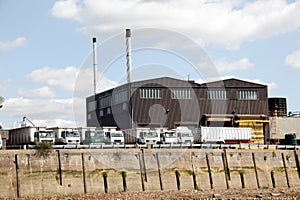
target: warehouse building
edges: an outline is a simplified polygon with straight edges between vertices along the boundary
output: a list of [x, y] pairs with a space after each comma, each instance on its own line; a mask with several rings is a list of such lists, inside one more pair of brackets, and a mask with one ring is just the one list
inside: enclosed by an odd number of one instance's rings
[[87, 126], [116, 126], [122, 129], [132, 128], [137, 126], [152, 127], [163, 127], [174, 128], [181, 125], [188, 125], [197, 126], [201, 118], [204, 114], [219, 115], [234, 114], [252, 116], [257, 116], [268, 115], [268, 99], [267, 86], [234, 78], [200, 84], [189, 80], [183, 80], [167, 77], [151, 79], [127, 83], [117, 87], [91, 96], [86, 98], [86, 108]]

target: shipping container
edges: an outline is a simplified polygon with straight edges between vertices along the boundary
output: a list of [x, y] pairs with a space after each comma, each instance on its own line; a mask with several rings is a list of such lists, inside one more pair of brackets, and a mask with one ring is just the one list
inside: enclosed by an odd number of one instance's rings
[[230, 144], [247, 143], [251, 143], [252, 135], [252, 129], [250, 128], [245, 128], [225, 127], [201, 127], [200, 132], [200, 142], [203, 143], [219, 143]]

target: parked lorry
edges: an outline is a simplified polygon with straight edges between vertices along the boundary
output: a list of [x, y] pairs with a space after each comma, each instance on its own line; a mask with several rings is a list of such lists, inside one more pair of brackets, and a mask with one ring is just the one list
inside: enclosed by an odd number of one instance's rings
[[110, 144], [117, 144], [124, 145], [124, 132], [121, 130], [117, 130], [117, 128], [115, 127], [103, 127], [102, 129], [104, 132], [104, 134], [108, 141], [107, 143]]
[[252, 129], [250, 128], [246, 128], [226, 127], [206, 127], [202, 126], [204, 127], [200, 127], [200, 143], [215, 143], [232, 144], [247, 143], [251, 143], [252, 141]]
[[0, 149], [2, 149], [3, 145], [2, 141], [2, 137], [0, 133]]
[[128, 144], [145, 144], [150, 145], [157, 144], [160, 140], [160, 136], [158, 132], [154, 129], [138, 127], [138, 128], [124, 130], [125, 143]]
[[173, 144], [178, 143], [178, 136], [176, 130], [172, 129], [170, 130], [163, 128], [159, 128], [160, 134], [160, 143], [163, 144]]
[[177, 134], [178, 139], [178, 143], [182, 143], [181, 144], [185, 143], [192, 144], [194, 141], [194, 136], [192, 130], [185, 126], [179, 126], [181, 127], [177, 127], [175, 130]]
[[42, 142], [47, 142], [54, 143], [55, 139], [54, 134], [52, 130], [47, 130], [46, 127], [30, 126], [21, 127], [15, 128], [9, 130], [9, 144], [12, 145], [25, 145], [34, 144]]
[[55, 144], [65, 145], [68, 144], [76, 144], [74, 145], [80, 144], [80, 136], [79, 132], [77, 128], [73, 128], [59, 127], [53, 127], [51, 128], [47, 128], [47, 130], [51, 130], [54, 132], [55, 138]]
[[109, 137], [108, 139], [105, 135], [104, 129], [103, 131], [101, 128], [89, 127], [85, 127], [87, 128], [79, 128], [80, 136], [81, 134], [81, 139], [82, 143], [88, 145], [93, 144], [91, 145], [98, 144], [105, 144], [109, 143]]

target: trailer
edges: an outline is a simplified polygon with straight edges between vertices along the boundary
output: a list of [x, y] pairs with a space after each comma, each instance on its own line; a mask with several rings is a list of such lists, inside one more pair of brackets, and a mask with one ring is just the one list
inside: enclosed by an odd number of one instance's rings
[[252, 143], [252, 129], [250, 128], [246, 128], [226, 127], [200, 127], [200, 143], [216, 143], [231, 144], [248, 143]]
[[58, 127], [54, 127], [50, 128], [47, 128], [47, 130], [51, 130], [54, 132], [55, 138], [55, 144], [64, 144], [62, 145], [71, 144], [76, 145], [80, 144], [80, 136], [79, 132], [77, 128], [76, 128]]
[[151, 145], [159, 143], [160, 139], [160, 136], [156, 129], [154, 129], [138, 127], [138, 128], [124, 130], [125, 143], [128, 144], [142, 144]]
[[54, 143], [55, 139], [54, 134], [52, 130], [47, 130], [46, 127], [30, 126], [24, 126], [26, 127], [22, 127], [14, 128], [9, 130], [9, 144], [13, 146], [16, 145], [23, 145], [36, 144], [42, 142], [47, 142]]

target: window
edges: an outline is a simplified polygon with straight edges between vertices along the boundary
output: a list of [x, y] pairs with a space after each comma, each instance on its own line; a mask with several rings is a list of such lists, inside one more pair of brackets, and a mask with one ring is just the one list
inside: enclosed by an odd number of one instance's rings
[[254, 100], [258, 99], [258, 96], [257, 91], [251, 90], [239, 90], [238, 93], [238, 99], [247, 100]]
[[141, 89], [140, 90], [140, 98], [153, 98], [158, 99], [162, 97], [161, 93], [161, 89], [159, 88], [143, 88]]
[[88, 112], [90, 112], [96, 110], [96, 101], [90, 101], [92, 102], [88, 102]]
[[103, 110], [100, 110], [99, 114], [101, 117], [105, 115], [103, 115]]
[[208, 90], [208, 98], [211, 99], [228, 99], [228, 91], [226, 90]]
[[128, 97], [127, 99], [128, 94], [127, 96], [127, 91], [125, 90], [117, 92], [114, 94], [114, 103], [117, 104], [127, 101]]
[[109, 106], [107, 109], [107, 114], [111, 114], [111, 108]]
[[125, 110], [127, 109], [127, 104], [125, 103], [124, 102], [122, 107], [124, 111]]
[[192, 99], [191, 94], [191, 89], [172, 89], [171, 92], [172, 93], [171, 98], [174, 99]]
[[98, 107], [102, 108], [106, 107], [111, 106], [111, 96], [105, 96], [107, 97], [102, 97], [100, 100], [100, 106]]

